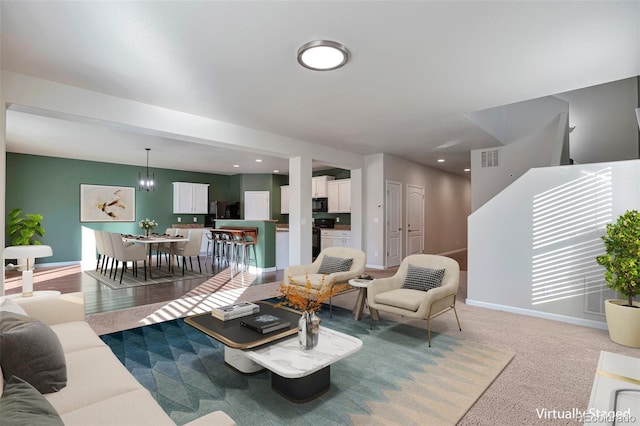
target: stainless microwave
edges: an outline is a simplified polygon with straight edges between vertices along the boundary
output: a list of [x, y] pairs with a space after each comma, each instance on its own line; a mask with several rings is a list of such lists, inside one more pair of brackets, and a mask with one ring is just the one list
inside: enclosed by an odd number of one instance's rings
[[312, 212], [327, 212], [328, 210], [328, 198], [313, 198], [312, 201]]

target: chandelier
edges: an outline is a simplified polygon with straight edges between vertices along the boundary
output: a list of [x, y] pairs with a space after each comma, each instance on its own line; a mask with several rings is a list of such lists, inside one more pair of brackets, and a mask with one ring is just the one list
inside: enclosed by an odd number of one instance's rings
[[146, 172], [139, 172], [139, 191], [154, 191], [154, 181], [155, 177], [153, 172], [149, 173], [149, 154], [150, 148], [145, 148], [147, 153]]

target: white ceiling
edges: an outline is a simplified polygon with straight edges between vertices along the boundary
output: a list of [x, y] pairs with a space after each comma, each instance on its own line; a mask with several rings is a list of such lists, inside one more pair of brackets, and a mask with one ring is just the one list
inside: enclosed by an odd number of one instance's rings
[[[499, 145], [498, 141], [463, 117], [467, 113], [640, 75], [640, 1], [498, 1], [335, 1], [213, 1], [121, 2], [1, 1], [1, 57], [3, 69], [61, 83], [362, 154], [387, 153], [458, 174], [469, 165], [469, 150]], [[254, 154], [147, 135], [114, 123], [83, 123], [56, 116], [44, 116], [19, 105], [7, 115], [7, 151], [120, 163], [145, 164], [144, 147], [151, 147], [151, 166], [226, 174], [289, 171], [285, 152], [281, 158], [261, 156], [264, 162], [256, 164]], [[314, 39], [331, 39], [347, 45], [353, 59], [343, 69], [317, 73], [297, 65], [297, 47]]]

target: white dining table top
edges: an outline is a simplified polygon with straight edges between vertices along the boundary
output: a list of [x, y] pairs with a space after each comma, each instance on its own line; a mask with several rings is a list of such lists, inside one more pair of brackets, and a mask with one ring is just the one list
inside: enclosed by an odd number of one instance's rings
[[147, 244], [166, 243], [181, 242], [185, 242], [189, 240], [187, 237], [177, 237], [158, 235], [153, 235], [148, 237], [144, 236], [128, 236], [123, 237], [125, 241], [130, 242], [140, 243]]

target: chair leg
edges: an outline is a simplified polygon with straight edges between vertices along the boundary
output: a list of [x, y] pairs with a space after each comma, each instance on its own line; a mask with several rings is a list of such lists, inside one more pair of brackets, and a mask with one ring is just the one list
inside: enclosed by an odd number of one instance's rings
[[126, 262], [123, 262], [123, 267], [122, 265], [120, 280], [120, 285], [122, 282], [123, 276], [126, 264]]
[[201, 265], [200, 256], [197, 256], [198, 264], [200, 273], [202, 274], [202, 269]]
[[461, 331], [461, 327], [458, 315], [457, 316], [457, 311], [454, 304], [453, 306], [452, 306], [452, 307], [456, 318], [459, 329], [459, 331]]
[[431, 347], [431, 340], [430, 323], [430, 317], [427, 317], [427, 323], [428, 341], [428, 346]]
[[143, 261], [144, 275], [144, 280], [147, 281], [147, 265], [146, 260]]

